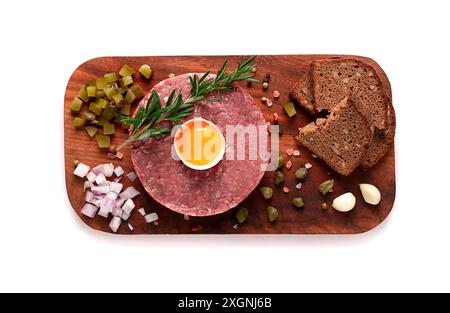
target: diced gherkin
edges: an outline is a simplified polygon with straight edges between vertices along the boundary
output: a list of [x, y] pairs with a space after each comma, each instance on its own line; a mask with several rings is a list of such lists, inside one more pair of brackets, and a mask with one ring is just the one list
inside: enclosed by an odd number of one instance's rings
[[144, 92], [140, 86], [136, 84], [135, 84], [130, 87], [130, 88], [133, 92], [136, 97], [136, 99], [139, 99], [145, 96]]
[[286, 102], [283, 106], [283, 107], [285, 111], [289, 117], [294, 117], [292, 116], [296, 115], [296, 110], [293, 103], [291, 102], [287, 103]]
[[107, 123], [103, 125], [103, 135], [113, 135], [115, 132], [115, 125], [111, 123]]
[[136, 71], [130, 66], [126, 64], [125, 63], [119, 72], [120, 76], [124, 77], [133, 75]]
[[88, 86], [87, 89], [87, 93], [89, 97], [96, 97], [96, 94], [97, 90], [96, 86]]
[[79, 127], [81, 127], [85, 125], [86, 120], [82, 118], [76, 117], [75, 117], [73, 121], [73, 125], [78, 128]]
[[124, 115], [129, 116], [131, 112], [131, 106], [130, 104], [126, 104], [120, 109], [120, 113]]
[[132, 104], [137, 98], [133, 91], [130, 88], [127, 92], [125, 99], [128, 104]]
[[96, 94], [96, 98], [102, 98], [106, 96], [105, 92], [102, 90], [97, 90]]
[[139, 68], [139, 72], [147, 79], [150, 79], [152, 75], [152, 70], [150, 66], [146, 64], [144, 64]]
[[83, 102], [82, 100], [78, 98], [74, 98], [70, 107], [70, 110], [73, 112], [79, 112], [83, 104]]
[[96, 88], [100, 90], [101, 89], [105, 88], [108, 83], [106, 78], [104, 77], [99, 77], [95, 80], [95, 84]]
[[120, 82], [121, 86], [128, 86], [132, 84], [133, 84], [133, 80], [132, 76], [126, 76], [122, 78], [121, 77]]
[[117, 93], [117, 89], [116, 89], [112, 87], [106, 87], [102, 90], [104, 91], [106, 96], [109, 99], [107, 100], [112, 100], [114, 95]]
[[124, 99], [121, 93], [115, 93], [117, 94], [113, 95], [112, 99], [117, 106], [121, 106], [123, 102]]
[[85, 102], [88, 102], [89, 101], [89, 97], [87, 93], [87, 88], [86, 86], [82, 86], [79, 92], [79, 93], [78, 97]]
[[118, 73], [113, 72], [112, 73], [108, 73], [103, 76], [106, 78], [108, 84], [113, 83], [111, 82], [116, 82], [119, 78], [117, 74]]
[[91, 102], [89, 108], [89, 110], [96, 114], [96, 115], [100, 115], [102, 112], [102, 107], [97, 103], [99, 102]]
[[99, 148], [109, 148], [110, 144], [110, 136], [106, 136], [99, 133], [95, 135], [96, 140]]
[[97, 133], [98, 132], [98, 128], [94, 126], [86, 126], [85, 129], [89, 136], [89, 137], [93, 138]]

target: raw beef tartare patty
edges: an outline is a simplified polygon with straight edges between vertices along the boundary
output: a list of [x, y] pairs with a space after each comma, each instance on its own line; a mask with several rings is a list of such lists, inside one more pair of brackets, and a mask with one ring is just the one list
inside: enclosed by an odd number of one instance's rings
[[[207, 170], [195, 170], [185, 166], [181, 160], [172, 159], [172, 147], [174, 138], [169, 135], [162, 138], [154, 138], [133, 143], [131, 153], [132, 161], [139, 179], [150, 196], [166, 207], [174, 211], [191, 216], [208, 216], [222, 213], [236, 206], [241, 202], [252, 192], [262, 179], [264, 173], [262, 169], [269, 162], [269, 158], [263, 158], [258, 154], [256, 160], [229, 160], [225, 158], [212, 168]], [[266, 122], [260, 109], [255, 105], [252, 97], [239, 86], [235, 86], [235, 90], [231, 92], [223, 92], [220, 98], [213, 101], [206, 99], [195, 103], [192, 116], [186, 118], [182, 122], [195, 117], [201, 117], [214, 123], [222, 132], [226, 139], [226, 125], [248, 125], [263, 126], [264, 132], [258, 132], [258, 136], [268, 136]], [[189, 76], [195, 74], [184, 74], [160, 82], [151, 89], [159, 94], [163, 106], [173, 88], [181, 91], [184, 99], [190, 92]], [[139, 106], [144, 106], [151, 92], [140, 102]], [[227, 143], [226, 149], [236, 149], [237, 140], [234, 140], [234, 148]], [[246, 139], [246, 152], [249, 144]], [[208, 96], [217, 98], [217, 94]]]

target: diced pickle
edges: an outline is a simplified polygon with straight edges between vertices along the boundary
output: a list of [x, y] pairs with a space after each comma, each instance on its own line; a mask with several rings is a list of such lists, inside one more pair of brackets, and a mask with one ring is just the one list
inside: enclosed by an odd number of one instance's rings
[[130, 66], [126, 64], [125, 63], [119, 72], [120, 76], [124, 77], [133, 75], [136, 71]]
[[117, 91], [119, 91], [117, 92], [123, 95], [126, 94], [127, 90], [128, 92], [128, 87], [126, 86], [123, 86], [119, 87]]
[[132, 104], [137, 98], [134, 92], [133, 92], [130, 88], [127, 92], [125, 99], [128, 104]]
[[291, 102], [287, 103], [286, 102], [283, 106], [283, 107], [285, 111], [289, 117], [294, 117], [292, 116], [296, 115], [296, 110], [293, 103]]
[[86, 120], [82, 118], [76, 117], [75, 117], [73, 121], [73, 125], [76, 127], [81, 127], [85, 125]]
[[104, 91], [106, 96], [109, 99], [107, 100], [112, 100], [114, 95], [117, 93], [117, 89], [116, 89], [112, 87], [106, 87], [102, 90]]
[[131, 106], [130, 104], [126, 104], [120, 109], [120, 113], [124, 115], [129, 116], [131, 112]]
[[122, 78], [121, 77], [120, 82], [121, 86], [128, 86], [132, 84], [133, 84], [133, 80], [132, 76], [126, 76]]
[[95, 81], [95, 85], [97, 89], [101, 89], [105, 88], [108, 83], [106, 78], [104, 77], [98, 77]]
[[108, 123], [103, 125], [103, 135], [113, 135], [115, 132], [115, 125], [110, 123]]
[[117, 106], [120, 106], [122, 103], [124, 99], [121, 93], [115, 93], [117, 94], [113, 95], [112, 99]]
[[88, 87], [84, 86], [80, 89], [78, 97], [85, 102], [88, 102], [89, 101], [89, 97], [87, 93], [87, 88]]
[[103, 76], [106, 78], [108, 84], [113, 83], [111, 82], [116, 82], [119, 78], [117, 74], [118, 73], [113, 72], [112, 73], [108, 73]]
[[152, 70], [150, 66], [146, 64], [144, 64], [139, 68], [139, 72], [147, 79], [150, 79], [152, 75]]
[[142, 89], [139, 85], [136, 84], [130, 87], [130, 88], [133, 92], [136, 97], [136, 99], [140, 99], [141, 98], [145, 96], [143, 95], [145, 95], [143, 90]]
[[83, 113], [84, 117], [87, 121], [91, 122], [95, 121], [96, 117], [98, 117], [94, 113], [90, 111], [87, 111]]
[[110, 120], [117, 114], [117, 110], [116, 106], [112, 103], [113, 104], [108, 104], [103, 112], [102, 116], [100, 117], [103, 118], [105, 120], [109, 121]]
[[89, 97], [96, 97], [96, 94], [97, 90], [96, 86], [88, 86], [87, 89], [87, 93]]
[[74, 98], [70, 107], [70, 110], [73, 112], [79, 112], [83, 104], [83, 102], [82, 100], [78, 98]]
[[109, 103], [108, 101], [102, 98], [100, 98], [95, 101], [101, 109], [102, 109], [106, 108]]
[[85, 129], [89, 136], [89, 137], [93, 138], [97, 133], [98, 132], [98, 128], [94, 126], [86, 126]]
[[102, 112], [102, 107], [97, 103], [99, 102], [91, 102], [89, 108], [90, 111], [98, 115], [100, 115]]
[[110, 136], [106, 136], [101, 134], [96, 134], [95, 137], [99, 148], [109, 148], [110, 144]]
[[105, 92], [102, 90], [97, 90], [96, 94], [96, 98], [102, 98], [106, 96]]

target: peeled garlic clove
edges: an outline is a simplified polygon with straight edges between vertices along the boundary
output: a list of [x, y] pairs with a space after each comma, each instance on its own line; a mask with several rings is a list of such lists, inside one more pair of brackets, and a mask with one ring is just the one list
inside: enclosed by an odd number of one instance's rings
[[381, 198], [381, 194], [377, 187], [373, 185], [369, 184], [360, 184], [359, 186], [363, 197], [366, 203], [373, 205], [376, 205], [380, 203]]
[[338, 211], [341, 212], [348, 212], [352, 210], [355, 206], [356, 203], [356, 199], [354, 195], [350, 192], [343, 194], [333, 200], [332, 207]]

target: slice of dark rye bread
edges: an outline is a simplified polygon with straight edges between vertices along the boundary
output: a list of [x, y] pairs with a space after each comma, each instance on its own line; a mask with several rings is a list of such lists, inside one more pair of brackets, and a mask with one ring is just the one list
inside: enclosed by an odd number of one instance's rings
[[311, 75], [310, 70], [302, 75], [296, 84], [290, 92], [290, 97], [301, 106], [311, 114], [314, 115], [316, 114], [314, 103], [314, 98], [312, 88]]
[[369, 169], [380, 161], [387, 152], [391, 146], [394, 140], [395, 134], [396, 124], [396, 120], [395, 111], [391, 102], [389, 102], [388, 111], [388, 119], [387, 117], [388, 128], [384, 130], [375, 129], [372, 140], [371, 144], [370, 144], [363, 161], [361, 164], [362, 168]]
[[333, 170], [342, 175], [347, 176], [353, 172], [361, 163], [365, 156], [372, 137], [370, 126], [366, 119], [357, 109], [352, 100], [347, 97], [334, 106], [330, 114], [327, 118], [320, 118], [304, 127], [299, 129], [299, 134], [296, 138], [299, 142], [327, 163]]
[[326, 59], [312, 62], [311, 67], [311, 74], [313, 86], [313, 91], [315, 103], [315, 109], [319, 112], [323, 110], [331, 111], [337, 103], [351, 93], [354, 98], [354, 103], [365, 118], [369, 121], [370, 125], [382, 130], [388, 128], [387, 118], [388, 108], [388, 98], [385, 92], [381, 81], [373, 67], [366, 63], [353, 59]]

